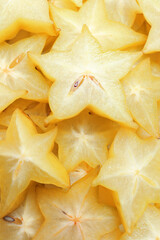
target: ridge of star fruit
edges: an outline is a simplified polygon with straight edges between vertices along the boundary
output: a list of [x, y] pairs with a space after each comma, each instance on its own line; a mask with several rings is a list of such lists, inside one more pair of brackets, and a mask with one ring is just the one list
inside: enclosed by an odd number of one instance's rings
[[71, 50], [61, 51], [53, 50], [46, 54], [42, 55], [29, 53], [29, 56], [34, 63], [42, 72], [47, 78], [54, 82], [50, 89], [49, 96], [49, 103], [52, 113], [52, 114], [48, 119], [48, 121], [57, 121], [73, 117], [77, 115], [86, 108], [88, 108], [97, 114], [102, 116], [129, 126], [135, 126], [127, 106], [122, 86], [119, 80], [125, 76], [129, 71], [134, 63], [141, 57], [142, 53], [140, 52], [116, 51], [108, 51], [104, 53], [96, 39], [92, 36], [87, 27], [84, 25], [82, 32], [72, 46]]
[[[98, 188], [91, 187], [93, 179], [94, 179], [98, 171], [94, 169], [88, 175], [72, 185], [70, 189], [67, 192], [61, 189], [50, 189], [39, 187], [37, 190], [37, 197], [42, 214], [44, 216], [45, 220], [41, 227], [39, 231], [36, 235], [34, 239], [36, 240], [40, 240], [44, 239], [48, 240], [52, 239], [59, 240], [77, 239], [78, 240], [82, 239], [87, 240], [99, 240], [106, 233], [112, 232], [118, 228], [120, 222], [115, 208], [104, 205], [98, 203]], [[49, 233], [46, 235], [46, 231]]]
[[18, 201], [18, 197], [23, 194], [31, 182], [34, 181], [41, 183], [50, 184], [54, 184], [61, 187], [67, 187], [69, 184], [69, 179], [68, 175], [66, 171], [57, 158], [52, 152], [55, 137], [57, 132], [56, 128], [46, 133], [42, 134], [38, 134], [36, 129], [34, 125], [30, 119], [23, 113], [17, 109], [13, 114], [8, 128], [6, 134], [6, 138], [0, 142], [0, 161], [1, 167], [0, 174], [1, 172], [0, 181], [1, 197], [0, 208], [0, 212], [1, 218], [8, 213], [14, 208], [14, 204]]
[[98, 176], [94, 181], [94, 185], [101, 185], [113, 191], [114, 200], [122, 219], [122, 221], [127, 232], [130, 234], [135, 226], [137, 221], [142, 215], [146, 208], [149, 203], [156, 202], [160, 202], [160, 188], [159, 159], [160, 154], [159, 143], [155, 138], [151, 137], [147, 139], [143, 140], [138, 137], [133, 131], [125, 129], [121, 129], [116, 136], [109, 152], [109, 158], [102, 167]]
[[49, 8], [48, 1], [46, 0], [22, 0], [24, 1], [18, 0], [0, 0], [0, 13], [1, 11], [0, 21], [1, 25], [0, 26], [0, 42], [13, 38], [18, 32], [18, 31], [22, 29], [33, 33], [45, 33], [51, 35], [56, 35], [56, 31], [52, 21], [51, 20], [49, 14]]
[[146, 40], [146, 35], [138, 33], [134, 31], [130, 28], [123, 24], [109, 20], [106, 13], [105, 4], [104, 0], [87, 0], [83, 5], [78, 12], [67, 9], [58, 8], [50, 4], [51, 11], [51, 15], [54, 20], [55, 24], [60, 31], [59, 35], [53, 46], [53, 49], [60, 50], [65, 50], [69, 48], [76, 39], [81, 32], [84, 25], [88, 25], [87, 26], [91, 33], [99, 42], [102, 47], [103, 51], [111, 50], [124, 49], [128, 47], [140, 45], [144, 44]]

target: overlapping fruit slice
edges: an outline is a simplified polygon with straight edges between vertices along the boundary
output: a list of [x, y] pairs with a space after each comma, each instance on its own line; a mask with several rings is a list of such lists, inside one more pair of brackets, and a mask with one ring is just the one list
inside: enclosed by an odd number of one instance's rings
[[157, 102], [160, 98], [159, 93], [160, 95], [160, 78], [156, 78], [152, 75], [149, 58], [147, 58], [139, 63], [122, 81], [123, 85], [126, 95], [127, 103], [134, 119], [151, 135], [157, 137], [159, 137], [159, 128], [158, 117]]
[[33, 0], [35, 1], [29, 0], [0, 0], [0, 13], [1, 11], [0, 20], [0, 42], [2, 42], [8, 39], [10, 39], [14, 37], [21, 28], [30, 32], [39, 33], [46, 33], [50, 35], [55, 35], [56, 33], [51, 20], [49, 16], [49, 8], [47, 0]]
[[45, 36], [38, 36], [34, 36], [20, 41], [12, 45], [5, 43], [0, 44], [0, 83], [4, 85], [9, 88], [10, 92], [15, 94], [15, 90], [23, 90], [27, 91], [27, 94], [21, 97], [28, 99], [31, 99], [39, 101], [47, 101], [48, 95], [49, 85], [45, 79], [34, 67], [31, 61], [28, 59], [27, 54], [28, 51], [32, 51], [35, 53], [41, 53], [45, 44], [46, 38]]
[[159, 166], [160, 162], [159, 153], [159, 145], [157, 139], [151, 138], [144, 140], [140, 139], [135, 133], [128, 129], [121, 129], [116, 136], [112, 146], [109, 153], [109, 158], [103, 166], [94, 184], [99, 184], [114, 191], [114, 196], [117, 208], [121, 214], [124, 225], [127, 231], [131, 232], [136, 223], [143, 213], [147, 204], [153, 202], [160, 202], [160, 170]]
[[137, 14], [142, 12], [139, 6], [136, 1], [136, 0], [122, 0], [118, 1], [116, 0], [105, 0], [105, 2], [108, 18], [115, 21], [120, 22], [130, 27], [133, 25], [135, 19]]
[[31, 188], [30, 188], [28, 192], [25, 200], [17, 209], [0, 219], [0, 239], [4, 239], [11, 240], [15, 239], [18, 240], [30, 240], [33, 238], [37, 231], [40, 227], [43, 221], [43, 217], [42, 216], [36, 200], [35, 188], [33, 187]]
[[76, 117], [72, 119], [64, 121], [58, 124], [58, 133], [56, 139], [56, 143], [57, 141], [59, 147], [58, 154], [60, 160], [68, 171], [72, 170], [79, 165], [83, 161], [89, 165], [94, 168], [98, 165], [102, 165], [107, 159], [108, 150], [107, 145], [111, 144], [115, 135], [118, 130], [119, 126], [111, 121], [107, 119], [102, 118], [86, 110]]
[[24, 191], [32, 181], [49, 184], [54, 184], [63, 187], [67, 187], [69, 184], [69, 179], [67, 173], [64, 168], [53, 153], [51, 152], [53, 145], [56, 133], [56, 129], [46, 133], [42, 134], [37, 134], [36, 129], [31, 120], [26, 117], [20, 110], [16, 110], [13, 114], [9, 127], [7, 131], [5, 140], [0, 141], [0, 184], [1, 193], [0, 212], [1, 216], [6, 215], [13, 208], [15, 203], [18, 203], [19, 197]]
[[96, 170], [94, 170], [84, 178], [72, 185], [72, 186], [67, 192], [63, 190], [58, 189], [52, 189], [38, 188], [38, 200], [41, 211], [45, 218], [45, 220], [40, 230], [36, 235], [35, 240], [52, 240], [50, 239], [59, 240], [66, 240], [70, 239], [79, 240], [99, 240], [104, 234], [112, 232], [117, 229], [119, 223], [119, 219], [115, 208], [99, 204], [97, 201], [98, 188], [92, 188], [91, 185], [93, 180], [96, 175]]
[[119, 239], [121, 240], [159, 240], [160, 238], [160, 227], [159, 229], [160, 223], [160, 210], [153, 206], [148, 206], [143, 215], [138, 222], [137, 225], [133, 231], [130, 235], [126, 233]]
[[52, 51], [49, 53], [44, 55], [32, 54], [29, 55], [33, 61], [49, 79], [55, 81], [51, 88], [49, 96], [49, 102], [53, 115], [47, 120], [60, 120], [70, 118], [76, 115], [84, 109], [88, 107], [88, 108], [101, 115], [128, 125], [133, 125], [132, 119], [128, 111], [122, 86], [119, 80], [126, 75], [131, 68], [134, 62], [141, 56], [141, 52], [128, 52], [114, 51], [102, 52], [99, 44], [91, 34], [85, 25], [82, 32], [72, 46], [72, 50], [60, 51]]
[[156, 0], [138, 0], [138, 4], [139, 3], [145, 17], [148, 22], [151, 26], [151, 30], [150, 30], [148, 38], [144, 48], [144, 51], [145, 53], [158, 52], [160, 51], [160, 40], [159, 42], [160, 34], [159, 22], [160, 20], [160, 1]]
[[52, 16], [57, 27], [61, 29], [60, 34], [55, 43], [53, 48], [57, 50], [64, 50], [68, 48], [74, 41], [80, 33], [84, 24], [86, 24], [89, 29], [93, 35], [100, 43], [104, 51], [111, 50], [126, 48], [130, 46], [139, 45], [143, 44], [146, 40], [146, 36], [142, 34], [138, 33], [134, 31], [130, 28], [120, 23], [108, 20], [106, 11], [105, 6], [104, 0], [89, 0], [83, 5], [78, 12], [73, 11], [66, 9], [62, 9], [51, 6], [51, 10]]

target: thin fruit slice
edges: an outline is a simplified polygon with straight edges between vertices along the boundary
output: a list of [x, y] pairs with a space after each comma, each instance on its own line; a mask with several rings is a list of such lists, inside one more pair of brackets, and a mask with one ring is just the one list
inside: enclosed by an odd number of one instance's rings
[[155, 77], [152, 76], [149, 57], [139, 63], [123, 80], [122, 83], [125, 91], [127, 103], [129, 107], [129, 109], [135, 121], [143, 127], [150, 135], [158, 138], [159, 136], [158, 112], [157, 105], [157, 92], [160, 92], [160, 78], [155, 81]]
[[15, 239], [18, 240], [31, 240], [34, 236], [40, 227], [43, 221], [43, 217], [42, 216], [39, 208], [37, 204], [36, 197], [35, 187], [33, 187], [29, 189], [29, 190], [25, 200], [16, 210], [12, 212], [0, 219], [0, 239], [4, 239], [11, 240]]
[[135, 19], [137, 14], [142, 12], [139, 6], [136, 1], [137, 0], [119, 0], [121, 1], [113, 0], [105, 0], [105, 2], [108, 18], [114, 21], [116, 21], [124, 24], [130, 27], [133, 25]]
[[133, 231], [130, 235], [126, 233], [119, 239], [121, 240], [159, 240], [160, 238], [160, 227], [159, 229], [160, 223], [160, 210], [153, 206], [148, 206], [143, 215], [139, 220], [136, 226]]
[[56, 134], [56, 129], [46, 133], [42, 134], [38, 134], [35, 127], [30, 119], [26, 116], [19, 110], [16, 110], [13, 114], [9, 127], [8, 127], [5, 140], [0, 141], [0, 170], [1, 174], [0, 178], [1, 198], [0, 209], [1, 209], [0, 213], [1, 217], [7, 214], [14, 205], [17, 200], [19, 196], [29, 185], [31, 181], [49, 184], [54, 184], [63, 187], [67, 187], [69, 184], [69, 179], [66, 171], [56, 157], [51, 151], [53, 147], [54, 141]]
[[49, 17], [49, 8], [47, 0], [33, 0], [35, 1], [29, 0], [0, 0], [0, 13], [1, 11], [0, 20], [1, 24], [0, 25], [0, 42], [13, 38], [18, 32], [21, 29], [31, 32], [36, 33], [46, 33], [50, 35], [55, 35], [56, 33], [52, 22]]
[[160, 20], [160, 1], [158, 0], [138, 0], [138, 2], [146, 19], [151, 26], [151, 30], [150, 30], [148, 38], [144, 48], [144, 51], [145, 53], [160, 52], [160, 40], [159, 42], [160, 34], [159, 22]]
[[78, 12], [73, 11], [68, 9], [62, 9], [51, 6], [51, 11], [52, 17], [57, 27], [61, 29], [60, 34], [53, 46], [53, 49], [60, 50], [66, 50], [76, 39], [80, 33], [84, 24], [88, 27], [92, 34], [99, 42], [102, 47], [103, 51], [119, 49], [123, 49], [132, 46], [142, 45], [146, 40], [146, 36], [142, 34], [138, 33], [134, 31], [130, 28], [120, 23], [109, 20], [106, 12], [104, 0], [87, 0], [83, 5]]
[[47, 101], [48, 95], [49, 85], [45, 79], [34, 67], [31, 61], [28, 59], [27, 54], [28, 51], [32, 51], [35, 53], [41, 53], [45, 44], [46, 38], [45, 36], [39, 36], [38, 35], [19, 41], [14, 44], [10, 45], [6, 43], [2, 43], [0, 46], [0, 83], [5, 85], [15, 92], [15, 90], [24, 90], [28, 92], [23, 98], [40, 101]]
[[86, 162], [90, 166], [94, 168], [99, 165], [102, 165], [107, 159], [108, 152], [107, 145], [111, 144], [115, 135], [118, 130], [119, 126], [111, 121], [107, 119], [102, 118], [86, 110], [76, 117], [75, 118], [58, 123], [58, 133], [56, 139], [56, 141], [59, 147], [58, 152], [59, 158], [67, 170], [70, 171], [77, 167], [82, 161]]
[[63, 190], [58, 189], [52, 189], [38, 188], [38, 200], [41, 211], [44, 216], [45, 220], [40, 230], [36, 236], [34, 240], [62, 240], [60, 239], [67, 240], [71, 239], [78, 240], [99, 240], [101, 236], [105, 234], [113, 231], [118, 228], [119, 220], [116, 209], [111, 207], [102, 205], [97, 202], [98, 188], [91, 188], [92, 182], [98, 171], [94, 170], [84, 178], [72, 185], [72, 186], [67, 192]]
[[160, 202], [160, 170], [159, 166], [160, 162], [159, 153], [159, 144], [157, 140], [153, 138], [151, 138], [144, 140], [140, 139], [134, 132], [128, 129], [121, 129], [115, 138], [112, 146], [109, 153], [109, 158], [103, 166], [97, 178], [94, 183], [95, 185], [99, 184], [114, 191], [114, 195], [115, 203], [121, 215], [125, 228], [127, 232], [131, 233], [136, 223], [143, 213], [148, 203], [156, 202]]
[[126, 104], [122, 86], [119, 80], [126, 75], [131, 68], [134, 62], [142, 56], [141, 52], [132, 52], [111, 51], [104, 53], [101, 49], [99, 44], [91, 34], [86, 26], [84, 25], [82, 32], [74, 43], [71, 50], [61, 51], [51, 51], [50, 53], [43, 55], [34, 54], [30, 53], [29, 55], [33, 61], [49, 79], [55, 81], [51, 88], [49, 96], [49, 102], [53, 115], [49, 118], [55, 121], [70, 118], [75, 116], [84, 109], [88, 107], [96, 113], [127, 125], [134, 125]]

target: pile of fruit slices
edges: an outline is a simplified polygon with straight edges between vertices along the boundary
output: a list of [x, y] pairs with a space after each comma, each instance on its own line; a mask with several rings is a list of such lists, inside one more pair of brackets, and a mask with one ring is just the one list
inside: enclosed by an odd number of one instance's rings
[[160, 0], [154, 0], [15, 0], [0, 0], [0, 151], [0, 240], [160, 240], [160, 120], [160, 30], [159, 26], [160, 18]]

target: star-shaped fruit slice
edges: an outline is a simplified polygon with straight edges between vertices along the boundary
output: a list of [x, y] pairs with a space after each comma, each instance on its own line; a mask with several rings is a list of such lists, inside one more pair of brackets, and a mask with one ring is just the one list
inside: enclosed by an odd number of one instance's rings
[[60, 160], [68, 171], [72, 170], [84, 161], [90, 166], [94, 168], [99, 165], [102, 165], [107, 159], [108, 151], [107, 146], [112, 143], [115, 135], [118, 130], [119, 126], [113, 122], [107, 119], [98, 116], [86, 110], [76, 117], [62, 122], [58, 123], [58, 133], [56, 139], [58, 146], [58, 155]]
[[132, 233], [132, 234], [125, 233], [120, 239], [121, 240], [159, 240], [160, 238], [160, 227], [159, 229], [160, 223], [160, 210], [153, 206], [148, 206], [143, 215], [139, 220], [137, 224]]
[[67, 240], [71, 239], [78, 240], [99, 240], [104, 234], [112, 232], [117, 228], [119, 224], [119, 220], [118, 215], [115, 208], [99, 204], [97, 200], [98, 189], [91, 187], [92, 182], [96, 175], [96, 170], [93, 170], [90, 174], [71, 186], [71, 187], [67, 192], [63, 190], [57, 188], [57, 189], [38, 188], [38, 197], [37, 197], [41, 211], [45, 219], [43, 224], [36, 236], [34, 240], [52, 240], [50, 239], [59, 240]]
[[31, 188], [30, 188], [28, 192], [25, 200], [17, 209], [0, 219], [0, 239], [4, 239], [11, 240], [15, 239], [18, 240], [28, 240], [32, 239], [40, 227], [43, 221], [43, 217], [42, 216], [36, 200], [36, 195], [35, 188], [33, 187]]
[[113, 0], [105, 0], [105, 2], [108, 18], [114, 21], [116, 21], [126, 25], [130, 27], [132, 26], [135, 20], [137, 14], [141, 13], [141, 10], [139, 6], [136, 1], [137, 0], [119, 0], [121, 1]]
[[56, 35], [56, 32], [52, 22], [49, 16], [49, 10], [48, 1], [46, 0], [33, 0], [35, 1], [29, 0], [0, 0], [0, 13], [1, 11], [0, 20], [0, 42], [13, 38], [18, 32], [18, 31], [22, 29], [30, 32], [37, 33], [46, 33], [50, 35]]
[[103, 51], [119, 49], [123, 49], [132, 46], [142, 45], [146, 40], [146, 36], [142, 34], [138, 33], [134, 31], [130, 28], [120, 23], [109, 20], [106, 13], [105, 4], [104, 0], [89, 0], [85, 2], [78, 12], [73, 11], [68, 9], [63, 9], [57, 8], [51, 5], [51, 13], [57, 28], [60, 28], [60, 34], [55, 43], [53, 48], [57, 50], [64, 50], [68, 48], [74, 41], [80, 33], [82, 29], [83, 25], [87, 25], [93, 36], [98, 40], [102, 47]]
[[49, 84], [41, 74], [37, 71], [28, 57], [27, 54], [28, 51], [32, 51], [35, 53], [40, 54], [45, 44], [46, 38], [45, 36], [36, 36], [35, 36], [19, 41], [14, 44], [10, 45], [6, 43], [2, 43], [0, 46], [0, 82], [6, 86], [15, 94], [15, 90], [24, 90], [28, 92], [23, 98], [40, 101], [47, 101], [48, 97]]
[[159, 42], [160, 34], [159, 22], [160, 20], [160, 1], [156, 0], [138, 0], [138, 2], [146, 19], [151, 26], [151, 30], [150, 30], [148, 38], [144, 48], [144, 51], [145, 53], [160, 52], [160, 40]]
[[69, 179], [66, 171], [56, 157], [52, 152], [54, 141], [56, 134], [56, 129], [46, 133], [42, 134], [38, 134], [34, 125], [30, 119], [17, 109], [13, 114], [11, 121], [6, 133], [6, 138], [0, 142], [0, 184], [1, 194], [0, 211], [1, 217], [8, 213], [15, 203], [19, 197], [25, 190], [29, 185], [31, 181], [34, 181], [47, 184], [54, 184], [61, 187], [67, 187], [69, 184]]
[[122, 83], [125, 91], [127, 103], [129, 107], [129, 109], [135, 121], [145, 129], [149, 134], [158, 138], [159, 136], [158, 116], [157, 101], [160, 96], [158, 98], [157, 93], [159, 94], [160, 90], [160, 78], [158, 79], [154, 79], [156, 78], [152, 75], [149, 58], [147, 58], [139, 63], [123, 80]]
[[160, 162], [159, 153], [158, 149], [159, 147], [158, 141], [154, 138], [150, 138], [145, 140], [140, 139], [135, 133], [128, 129], [121, 129], [116, 136], [110, 150], [109, 154], [109, 158], [103, 166], [98, 176], [95, 180], [94, 185], [98, 184], [110, 189], [110, 190], [114, 191], [114, 199], [117, 207], [121, 215], [126, 231], [130, 233], [133, 229], [136, 223], [143, 213], [148, 203], [156, 202], [160, 202], [160, 170], [159, 166]]
[[87, 27], [84, 25], [82, 32], [72, 46], [72, 50], [58, 51], [53, 50], [49, 53], [44, 55], [34, 54], [30, 53], [29, 55], [32, 60], [50, 80], [56, 81], [55, 82], [50, 89], [49, 100], [50, 107], [53, 114], [48, 120], [60, 120], [70, 118], [77, 115], [84, 109], [87, 108], [91, 109], [96, 113], [106, 117], [129, 125], [133, 125], [132, 119], [128, 111], [122, 86], [119, 80], [127, 74], [135, 61], [141, 57], [141, 52], [134, 52], [110, 51], [103, 53], [100, 46], [96, 39], [92, 36]]

